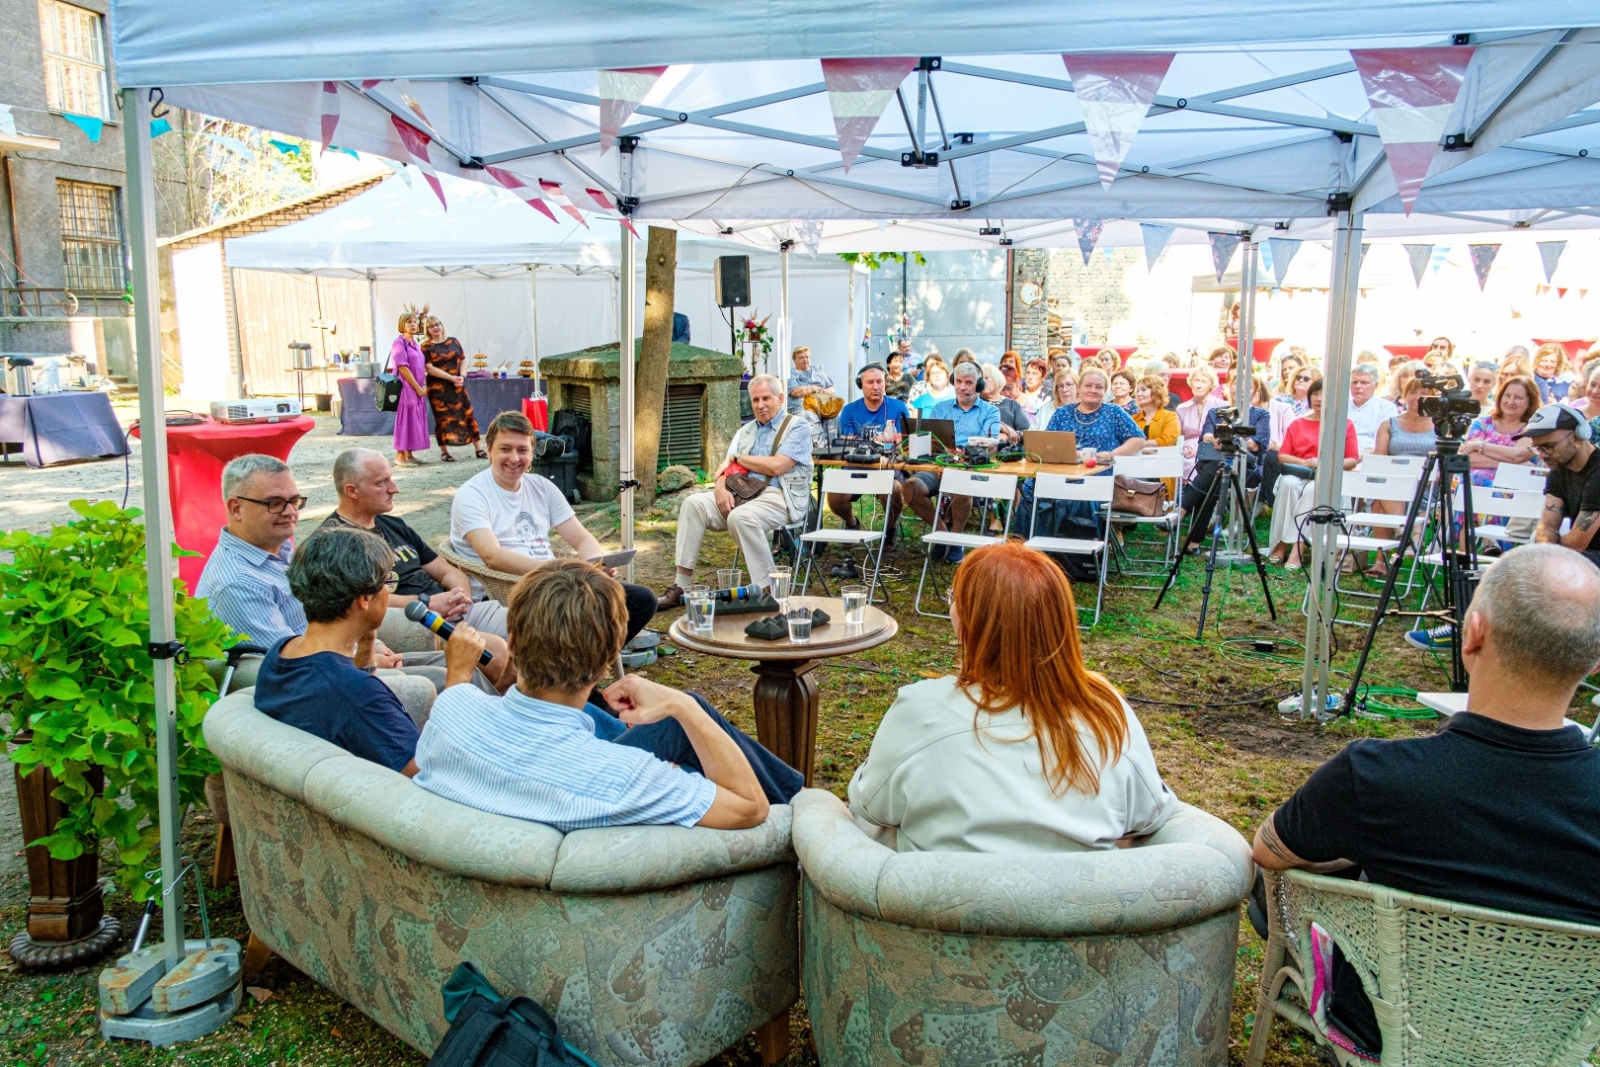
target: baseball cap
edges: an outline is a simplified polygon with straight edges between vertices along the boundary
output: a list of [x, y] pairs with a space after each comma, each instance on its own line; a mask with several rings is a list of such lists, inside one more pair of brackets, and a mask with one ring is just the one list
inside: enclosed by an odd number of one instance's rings
[[1573, 408], [1565, 404], [1553, 403], [1541, 407], [1530, 420], [1522, 431], [1514, 435], [1512, 439], [1519, 439], [1537, 437], [1563, 430], [1573, 430], [1575, 435], [1586, 441], [1589, 437], [1587, 420]]

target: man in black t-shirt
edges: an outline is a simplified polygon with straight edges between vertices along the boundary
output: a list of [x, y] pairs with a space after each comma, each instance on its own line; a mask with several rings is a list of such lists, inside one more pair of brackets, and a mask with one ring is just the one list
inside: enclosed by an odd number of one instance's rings
[[[1544, 918], [1600, 926], [1600, 757], [1581, 728], [1564, 722], [1578, 684], [1600, 664], [1600, 571], [1556, 545], [1526, 545], [1512, 549], [1488, 568], [1466, 613], [1461, 652], [1470, 677], [1467, 711], [1452, 717], [1430, 738], [1355, 741], [1324, 765], [1258, 829], [1253, 850], [1256, 863], [1270, 870], [1300, 869], [1356, 877], [1404, 891]], [[1366, 1053], [1382, 1052], [1375, 1014], [1352, 967], [1335, 951], [1328, 1019]]]
[[[1537, 455], [1549, 468], [1546, 484], [1546, 503], [1534, 538], [1536, 542], [1558, 544], [1580, 552], [1593, 563], [1600, 567], [1600, 545], [1594, 545], [1593, 539], [1600, 520], [1600, 452], [1591, 439], [1592, 431], [1587, 419], [1566, 404], [1550, 404], [1540, 409], [1516, 437], [1529, 439]], [[1572, 521], [1570, 529], [1563, 535], [1560, 529], [1563, 519]]]

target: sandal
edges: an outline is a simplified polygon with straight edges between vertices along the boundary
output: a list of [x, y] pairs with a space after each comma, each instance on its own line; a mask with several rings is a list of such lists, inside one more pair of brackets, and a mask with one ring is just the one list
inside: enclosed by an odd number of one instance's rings
[[486, 451], [479, 449], [475, 451], [476, 458], [483, 459], [487, 459], [488, 457]]
[[455, 456], [445, 452], [441, 457], [443, 462], [455, 462], [457, 461]]

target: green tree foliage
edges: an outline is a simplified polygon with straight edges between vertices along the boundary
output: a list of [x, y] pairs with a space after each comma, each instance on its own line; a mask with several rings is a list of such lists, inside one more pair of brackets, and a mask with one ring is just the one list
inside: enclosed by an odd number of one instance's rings
[[[29, 844], [44, 844], [55, 859], [71, 860], [109, 840], [116, 844], [119, 865], [113, 878], [138, 901], [157, 891], [142, 875], [155, 864], [159, 838], [153, 662], [147, 651], [148, 608], [143, 527], [138, 509], [121, 510], [107, 500], [94, 504], [79, 500], [70, 505], [81, 518], [42, 535], [17, 530], [0, 538], [0, 549], [12, 552], [12, 562], [0, 564], [0, 704], [10, 717], [2, 739], [16, 744], [19, 734], [32, 734], [9, 755], [25, 774], [43, 764], [60, 784], [53, 794], [67, 809], [52, 835]], [[179, 808], [205, 803], [203, 782], [220, 765], [205, 747], [200, 725], [217, 692], [203, 661], [222, 657], [231, 632], [179, 584], [175, 591], [176, 634], [192, 658], [175, 668]], [[86, 776], [96, 766], [104, 771], [105, 789], [98, 796]]]
[[904, 263], [908, 254], [912, 258], [912, 262], [920, 266], [925, 266], [927, 261], [923, 253], [914, 251], [909, 253], [890, 252], [868, 253], [836, 253], [840, 258], [848, 263], [864, 265], [869, 271], [876, 271], [888, 263]]

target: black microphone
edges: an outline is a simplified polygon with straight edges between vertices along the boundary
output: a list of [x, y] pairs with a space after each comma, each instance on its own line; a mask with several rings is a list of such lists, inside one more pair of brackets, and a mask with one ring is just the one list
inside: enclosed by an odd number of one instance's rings
[[[404, 607], [404, 615], [410, 620], [426, 627], [447, 641], [452, 637], [455, 627], [420, 601], [413, 600]], [[480, 664], [487, 665], [492, 661], [492, 654], [486, 649], [480, 653]]]

